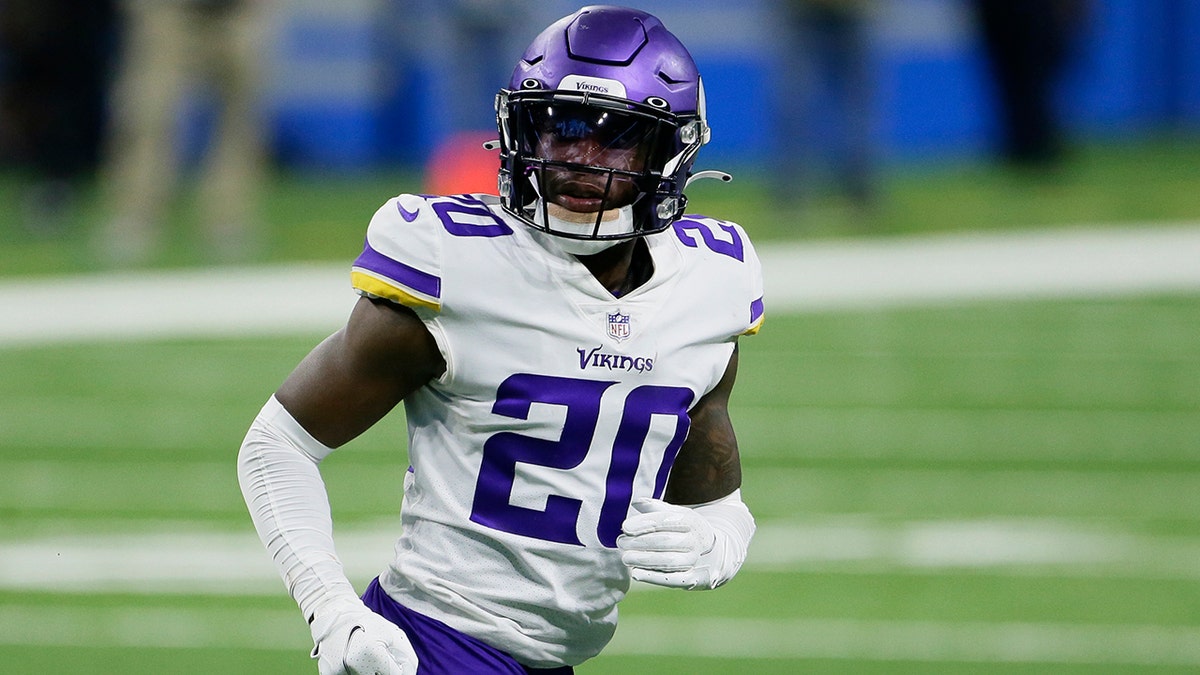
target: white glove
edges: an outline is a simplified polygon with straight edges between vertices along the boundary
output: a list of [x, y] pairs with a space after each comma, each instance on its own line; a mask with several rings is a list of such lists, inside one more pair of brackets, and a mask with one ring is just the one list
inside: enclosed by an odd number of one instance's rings
[[316, 613], [310, 626], [315, 645], [311, 657], [318, 660], [319, 675], [413, 675], [417, 672], [418, 660], [407, 636], [399, 627], [372, 611], [360, 602], [346, 602], [323, 607]]
[[710, 574], [701, 558], [715, 547], [716, 537], [712, 526], [701, 516], [690, 508], [671, 504], [661, 500], [639, 499], [631, 504], [636, 513], [625, 520], [622, 527], [623, 533], [617, 540], [617, 547], [622, 553], [622, 561], [630, 568], [633, 579], [659, 585], [692, 589], [701, 586], [709, 586]]
[[688, 507], [671, 504], [661, 500], [643, 499], [634, 500], [631, 505], [636, 514], [627, 517], [622, 526], [623, 534], [617, 538], [617, 546], [634, 580], [662, 586], [689, 589], [710, 589], [718, 587], [733, 577], [743, 562], [755, 528], [752, 516], [740, 498], [740, 490], [709, 504]]

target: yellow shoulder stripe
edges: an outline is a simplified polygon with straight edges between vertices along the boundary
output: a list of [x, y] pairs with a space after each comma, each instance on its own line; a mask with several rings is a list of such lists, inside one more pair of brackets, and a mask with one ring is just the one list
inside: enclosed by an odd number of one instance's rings
[[405, 289], [364, 272], [356, 271], [351, 271], [351, 282], [353, 287], [374, 296], [380, 297], [404, 305], [414, 307], [424, 307], [440, 312], [440, 302], [424, 298], [414, 294]]

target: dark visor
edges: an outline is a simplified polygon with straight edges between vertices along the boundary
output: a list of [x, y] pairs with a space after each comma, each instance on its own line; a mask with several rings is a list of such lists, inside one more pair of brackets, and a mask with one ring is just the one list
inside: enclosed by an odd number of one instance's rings
[[655, 143], [659, 123], [652, 118], [625, 110], [587, 106], [572, 102], [552, 101], [540, 105], [532, 104], [523, 107], [527, 117], [525, 121], [526, 138], [522, 139], [526, 151], [536, 155], [540, 144], [547, 142], [565, 144], [580, 142], [592, 142], [598, 151], [613, 150], [625, 151], [641, 149], [642, 160]]

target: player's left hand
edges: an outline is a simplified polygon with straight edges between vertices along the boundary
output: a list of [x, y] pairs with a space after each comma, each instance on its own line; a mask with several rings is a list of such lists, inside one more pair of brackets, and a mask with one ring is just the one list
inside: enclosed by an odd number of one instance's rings
[[654, 499], [637, 499], [630, 504], [636, 513], [626, 518], [622, 526], [623, 533], [616, 542], [624, 563], [630, 568], [631, 576], [635, 580], [662, 586], [690, 589], [714, 587], [712, 575], [704, 556], [713, 550], [716, 543], [716, 536], [712, 525], [700, 514], [689, 508]]

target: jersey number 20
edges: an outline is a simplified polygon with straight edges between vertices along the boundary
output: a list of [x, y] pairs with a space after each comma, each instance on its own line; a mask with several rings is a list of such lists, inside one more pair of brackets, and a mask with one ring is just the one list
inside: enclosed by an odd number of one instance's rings
[[[602, 396], [615, 382], [516, 373], [499, 385], [493, 413], [526, 421], [532, 402], [565, 407], [565, 420], [560, 438], [551, 440], [510, 432], [498, 432], [485, 442], [481, 468], [473, 499], [471, 520], [490, 528], [550, 541], [582, 546], [576, 528], [583, 500], [568, 495], [548, 494], [543, 511], [512, 504], [510, 500], [519, 463], [569, 470], [581, 465], [591, 447], [600, 412]], [[679, 387], [644, 385], [631, 390], [625, 398], [622, 417], [613, 444], [596, 534], [603, 546], [614, 547], [632, 499], [633, 484], [654, 415], [675, 417], [675, 433], [667, 446], [655, 478], [654, 497], [661, 497], [671, 465], [687, 434], [690, 422], [686, 412], [694, 397], [690, 389]]]

